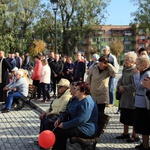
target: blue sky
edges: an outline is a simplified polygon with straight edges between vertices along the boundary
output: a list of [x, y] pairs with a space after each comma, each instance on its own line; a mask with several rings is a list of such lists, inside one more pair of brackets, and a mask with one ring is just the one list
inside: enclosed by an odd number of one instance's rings
[[115, 25], [129, 25], [130, 21], [132, 18], [130, 14], [130, 13], [135, 11], [138, 8], [132, 5], [134, 4], [129, 1], [131, 0], [111, 0], [110, 4], [107, 9], [109, 16], [107, 16], [107, 19], [105, 23], [107, 26], [108, 24]]
[[[129, 1], [131, 0], [111, 0], [111, 1], [108, 7], [107, 6], [108, 15], [106, 16], [107, 18], [105, 24], [108, 25], [108, 24], [115, 25], [129, 25], [130, 21], [131, 19], [132, 21], [132, 18], [130, 14], [132, 13], [130, 12], [133, 12], [138, 8], [132, 5], [134, 4]], [[41, 2], [46, 2], [50, 0], [48, 0], [41, 0]]]

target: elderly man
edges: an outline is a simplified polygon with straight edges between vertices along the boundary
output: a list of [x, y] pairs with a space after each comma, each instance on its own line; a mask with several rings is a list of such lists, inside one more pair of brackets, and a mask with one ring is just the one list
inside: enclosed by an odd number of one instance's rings
[[5, 113], [10, 112], [10, 111], [12, 104], [14, 98], [17, 97], [26, 97], [28, 94], [28, 84], [26, 80], [23, 76], [23, 72], [21, 71], [17, 71], [16, 76], [16, 81], [10, 89], [9, 88], [10, 92], [8, 94], [6, 104], [4, 109], [2, 109], [2, 113]]
[[[109, 63], [113, 65], [115, 68], [118, 74], [119, 67], [119, 63], [118, 65], [117, 59], [115, 55], [111, 54], [110, 49], [110, 47], [108, 46], [104, 46], [103, 51], [103, 55], [107, 57], [108, 57]], [[115, 80], [115, 76], [111, 76], [109, 80], [109, 99], [110, 99], [108, 107], [109, 105], [109, 107], [113, 106], [114, 102], [114, 90], [115, 86], [114, 88]]]
[[3, 88], [3, 92], [4, 92], [6, 96], [7, 94], [10, 90], [12, 86], [13, 88], [13, 86], [16, 81], [16, 76], [18, 69], [19, 68], [15, 67], [12, 69], [11, 78], [11, 82], [8, 84]]

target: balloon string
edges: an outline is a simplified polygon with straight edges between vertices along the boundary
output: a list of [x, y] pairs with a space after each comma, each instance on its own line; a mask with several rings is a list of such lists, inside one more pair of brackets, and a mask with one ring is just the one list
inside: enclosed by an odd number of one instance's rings
[[53, 133], [54, 131], [57, 127], [58, 126], [54, 127], [54, 129], [52, 131]]

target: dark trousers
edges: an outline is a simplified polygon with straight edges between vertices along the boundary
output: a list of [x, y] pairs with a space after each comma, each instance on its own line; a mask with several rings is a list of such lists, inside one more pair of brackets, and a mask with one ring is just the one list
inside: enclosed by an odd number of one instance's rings
[[56, 86], [60, 80], [62, 78], [58, 77], [53, 77], [53, 86], [54, 96], [56, 93]]
[[100, 112], [104, 113], [106, 105], [107, 104], [97, 104], [98, 108], [98, 112]]
[[[39, 82], [41, 81], [37, 80], [33, 80], [33, 85], [37, 87], [37, 91], [36, 91], [38, 95], [38, 98], [41, 98], [41, 87]], [[33, 96], [36, 97], [36, 95]], [[36, 94], [36, 93], [35, 92], [35, 94]]]
[[49, 117], [51, 116], [47, 116], [45, 114], [41, 120], [40, 127], [40, 133], [45, 130], [53, 130], [54, 128], [54, 122], [50, 122]]
[[66, 150], [66, 143], [68, 138], [75, 136], [77, 137], [88, 138], [88, 136], [79, 131], [79, 130], [78, 128], [66, 129], [56, 128], [54, 131], [54, 133], [56, 137], [56, 141], [52, 149], [53, 150]]
[[45, 102], [46, 98], [50, 99], [49, 90], [49, 86], [50, 88], [49, 84], [43, 83], [40, 84], [42, 89], [43, 95], [43, 99]]

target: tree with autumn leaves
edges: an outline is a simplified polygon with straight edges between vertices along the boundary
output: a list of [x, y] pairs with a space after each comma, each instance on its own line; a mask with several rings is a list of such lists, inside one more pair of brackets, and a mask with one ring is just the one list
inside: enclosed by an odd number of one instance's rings
[[124, 47], [123, 43], [120, 41], [116, 41], [118, 42], [111, 42], [109, 45], [111, 52], [111, 53], [115, 55], [118, 60], [119, 63], [120, 61], [120, 57], [123, 51]]
[[45, 52], [46, 48], [46, 44], [41, 40], [34, 40], [31, 44], [29, 48], [29, 54], [31, 57], [32, 58], [40, 52]]

